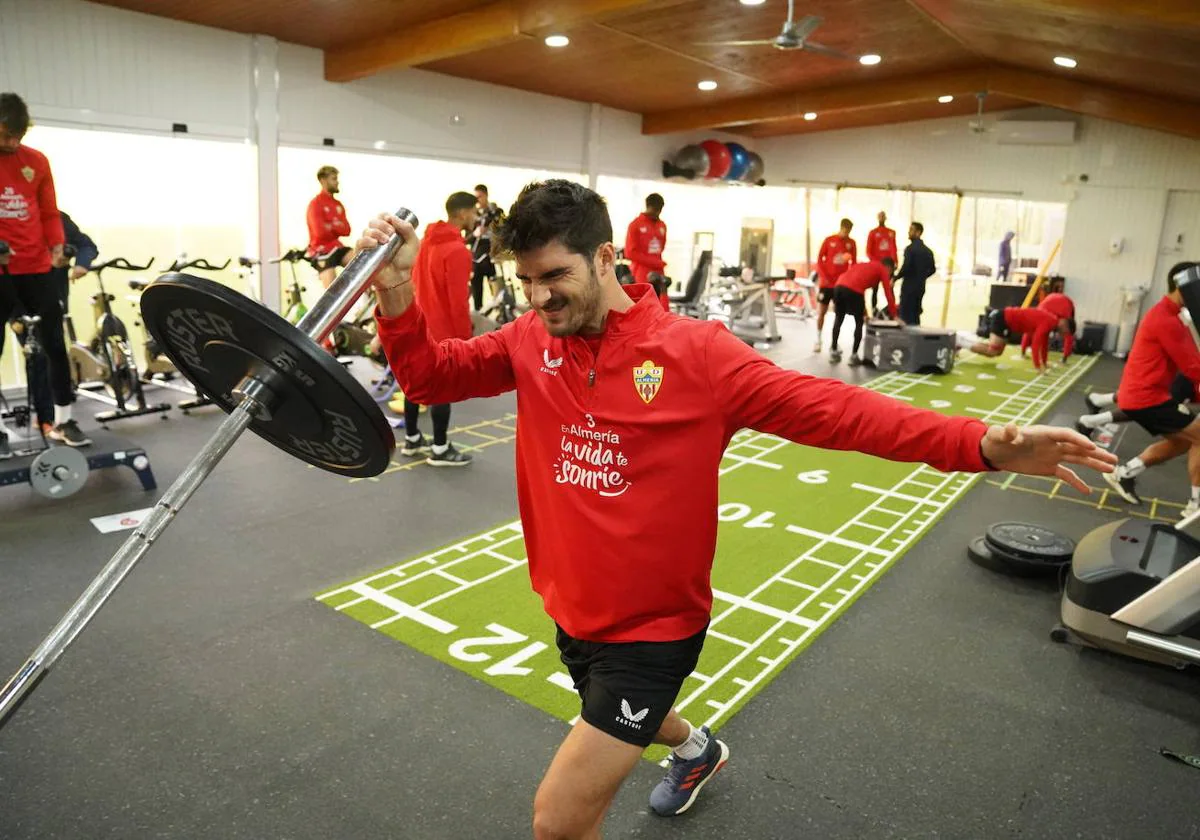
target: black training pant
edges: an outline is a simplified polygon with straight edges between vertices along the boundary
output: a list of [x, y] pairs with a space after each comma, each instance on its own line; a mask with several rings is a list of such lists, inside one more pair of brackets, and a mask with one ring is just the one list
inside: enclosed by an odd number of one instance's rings
[[[430, 412], [433, 428], [433, 445], [442, 446], [448, 443], [448, 432], [451, 410], [451, 404], [439, 404], [430, 407]], [[420, 405], [405, 397], [405, 434], [409, 436], [418, 434], [418, 428], [420, 409]]]
[[496, 274], [495, 267], [490, 258], [474, 263], [472, 276], [470, 282], [470, 287], [475, 310], [480, 311], [483, 306], [483, 295], [485, 280], [494, 278]]
[[922, 303], [925, 289], [924, 283], [910, 285], [911, 281], [905, 280], [901, 288], [900, 299], [898, 308], [900, 319], [907, 324], [915, 326], [920, 324], [920, 316], [923, 311]]
[[[20, 306], [28, 314], [40, 316], [39, 336], [48, 361], [50, 387], [55, 405], [71, 405], [75, 399], [63, 329], [64, 314], [59, 296], [60, 290], [52, 271], [44, 274], [18, 275], [0, 275], [0, 324], [6, 324]], [[0, 356], [3, 352], [4, 333], [0, 329]]]
[[862, 338], [866, 304], [865, 296], [845, 286], [839, 286], [834, 289], [833, 302], [836, 312], [833, 328], [832, 346], [836, 350], [843, 321], [847, 314], [853, 317], [855, 322], [852, 354], [857, 354]]

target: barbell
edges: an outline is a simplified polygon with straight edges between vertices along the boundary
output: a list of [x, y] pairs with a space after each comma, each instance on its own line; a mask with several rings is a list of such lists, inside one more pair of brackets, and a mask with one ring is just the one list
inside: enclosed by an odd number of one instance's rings
[[[246, 428], [284, 451], [321, 469], [347, 476], [374, 476], [385, 470], [395, 446], [394, 435], [380, 408], [365, 390], [321, 345], [366, 289], [375, 273], [392, 258], [404, 241], [394, 232], [385, 245], [358, 253], [297, 326], [218, 282], [179, 273], [167, 273], [146, 287], [140, 299], [144, 325], [180, 372], [229, 415], [159, 500], [150, 516], [131, 534], [59, 622], [0, 691], [0, 728], [7, 722], [163, 532]], [[417, 228], [418, 219], [403, 207], [394, 214]]]

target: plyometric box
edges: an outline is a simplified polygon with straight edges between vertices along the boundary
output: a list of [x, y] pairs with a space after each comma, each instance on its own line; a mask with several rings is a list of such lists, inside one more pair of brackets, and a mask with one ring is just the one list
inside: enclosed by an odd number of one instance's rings
[[954, 365], [955, 335], [953, 331], [898, 325], [893, 322], [868, 322], [865, 329], [863, 359], [882, 371], [900, 370], [914, 373], [926, 370], [941, 374], [948, 373]]

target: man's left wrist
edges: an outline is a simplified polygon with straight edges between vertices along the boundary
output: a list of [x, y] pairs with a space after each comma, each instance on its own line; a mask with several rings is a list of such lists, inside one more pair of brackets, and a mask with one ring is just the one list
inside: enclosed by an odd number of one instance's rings
[[998, 469], [991, 459], [988, 456], [986, 446], [988, 440], [986, 434], [980, 439], [979, 450], [980, 458], [987, 469], [991, 471], [998, 471]]

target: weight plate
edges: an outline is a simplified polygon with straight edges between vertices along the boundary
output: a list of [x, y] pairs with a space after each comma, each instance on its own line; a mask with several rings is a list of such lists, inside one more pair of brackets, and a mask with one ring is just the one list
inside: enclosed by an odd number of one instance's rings
[[180, 372], [228, 414], [239, 402], [232, 392], [250, 373], [266, 383], [276, 397], [268, 408], [251, 422], [250, 429], [273, 445], [317, 467], [346, 476], [365, 477], [379, 475], [389, 463], [396, 440], [382, 412], [366, 391], [337, 360], [285, 319], [248, 298], [212, 280], [179, 273], [166, 273], [142, 292], [141, 307], [145, 326]]
[[1042, 560], [1033, 560], [1015, 555], [1006, 554], [990, 545], [984, 537], [977, 537], [968, 544], [968, 555], [972, 561], [989, 570], [1008, 575], [1023, 577], [1036, 577], [1056, 574], [1063, 564], [1046, 562]]
[[72, 495], [82, 488], [87, 480], [89, 469], [87, 458], [76, 450], [66, 446], [53, 446], [39, 453], [30, 466], [29, 473], [29, 482], [36, 492], [48, 498], [61, 499]]
[[1074, 541], [1048, 529], [1034, 524], [1013, 522], [995, 523], [987, 529], [986, 538], [989, 545], [1005, 554], [1019, 556], [1032, 560], [1053, 563], [1068, 563], [1072, 559], [1075, 548]]

